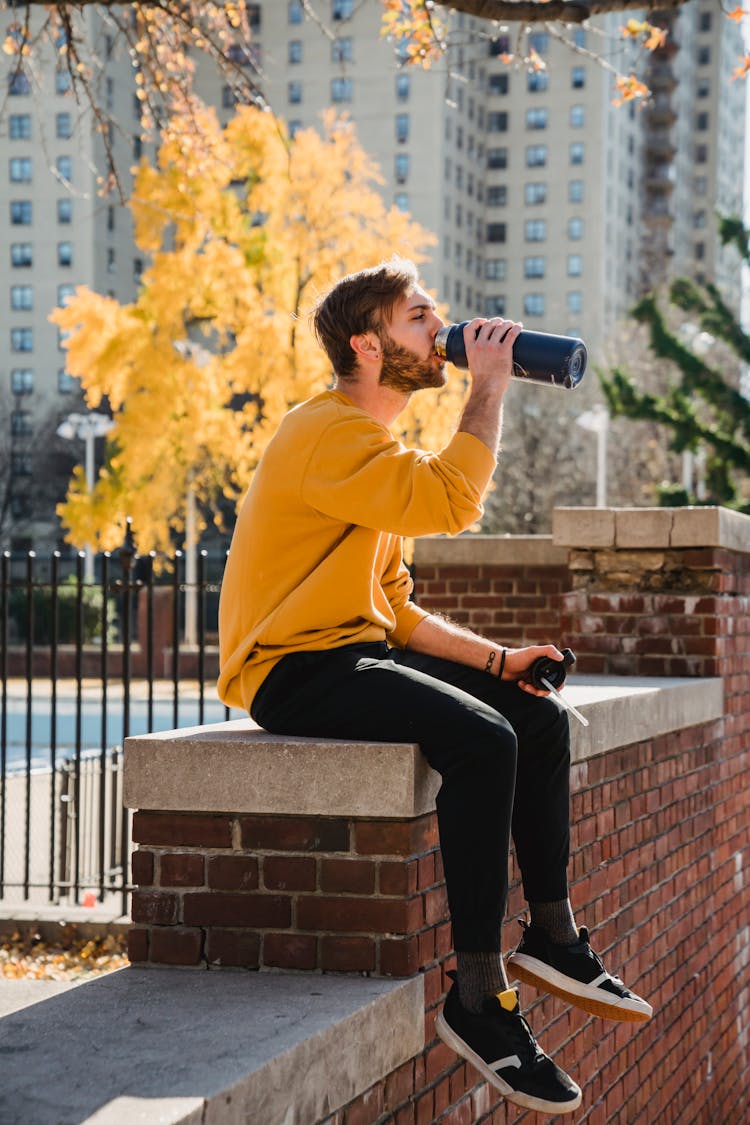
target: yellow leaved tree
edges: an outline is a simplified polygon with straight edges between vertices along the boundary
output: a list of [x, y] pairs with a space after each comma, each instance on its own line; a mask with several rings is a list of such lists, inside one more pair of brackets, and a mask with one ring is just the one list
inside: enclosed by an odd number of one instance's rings
[[[80, 380], [90, 408], [106, 399], [116, 423], [108, 436], [105, 462], [90, 492], [82, 468], [76, 470], [66, 500], [58, 510], [71, 542], [110, 550], [121, 542], [130, 516], [139, 551], [170, 551], [175, 538], [191, 542], [211, 517], [220, 524], [222, 509], [234, 509], [245, 491], [258, 460], [286, 410], [330, 384], [330, 367], [311, 334], [307, 313], [320, 293], [345, 273], [374, 264], [395, 252], [421, 261], [434, 238], [397, 209], [387, 210], [375, 187], [380, 177], [346, 120], [327, 115], [321, 133], [306, 129], [290, 139], [272, 114], [244, 106], [223, 130], [212, 110], [195, 105], [186, 129], [176, 117], [165, 131], [156, 166], [141, 164], [132, 201], [137, 245], [152, 257], [136, 302], [124, 305], [82, 287], [51, 319], [66, 333], [67, 367]], [[456, 378], [428, 406], [416, 402], [405, 422], [406, 439], [432, 447], [447, 441], [465, 388]]]

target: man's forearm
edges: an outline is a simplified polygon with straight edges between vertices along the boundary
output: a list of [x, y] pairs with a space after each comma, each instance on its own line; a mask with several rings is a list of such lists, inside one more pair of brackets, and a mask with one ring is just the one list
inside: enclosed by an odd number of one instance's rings
[[458, 427], [459, 431], [469, 433], [481, 440], [489, 449], [493, 456], [497, 457], [499, 450], [503, 419], [502, 395], [496, 387], [489, 386], [477, 391], [473, 391], [465, 405]]
[[408, 649], [464, 664], [491, 674], [498, 675], [501, 663], [502, 646], [437, 615], [430, 615], [419, 622], [410, 635], [407, 645]]

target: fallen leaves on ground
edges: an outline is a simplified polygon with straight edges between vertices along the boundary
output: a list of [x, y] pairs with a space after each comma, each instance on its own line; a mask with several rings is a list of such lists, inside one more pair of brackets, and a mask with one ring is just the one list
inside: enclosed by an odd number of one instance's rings
[[126, 936], [121, 933], [82, 937], [73, 926], [63, 928], [57, 940], [44, 940], [41, 935], [33, 930], [14, 933], [0, 942], [0, 979], [73, 981], [101, 975], [123, 967], [129, 964], [126, 952]]

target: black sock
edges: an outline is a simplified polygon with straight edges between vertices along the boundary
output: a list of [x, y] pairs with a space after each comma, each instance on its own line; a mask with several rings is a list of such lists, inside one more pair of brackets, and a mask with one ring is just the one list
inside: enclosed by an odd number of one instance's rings
[[553, 943], [563, 945], [572, 944], [578, 940], [578, 934], [569, 898], [557, 901], [542, 903], [529, 903], [532, 925], [538, 926], [546, 931]]
[[457, 968], [459, 997], [461, 1005], [469, 1011], [479, 1014], [482, 1010], [484, 999], [508, 989], [509, 984], [500, 952], [457, 952]]

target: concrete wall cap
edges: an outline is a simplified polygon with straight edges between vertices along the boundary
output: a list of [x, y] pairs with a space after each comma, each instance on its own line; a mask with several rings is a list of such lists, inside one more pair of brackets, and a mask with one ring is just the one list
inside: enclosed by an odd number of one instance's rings
[[414, 557], [416, 565], [482, 565], [505, 566], [566, 566], [567, 552], [554, 543], [552, 536], [492, 535], [483, 535], [467, 533], [456, 538], [436, 537], [426, 537], [415, 540]]
[[698, 506], [677, 508], [557, 508], [553, 513], [553, 538], [556, 545], [581, 549], [605, 547], [627, 549], [672, 548], [723, 548], [740, 552], [750, 552], [750, 516], [723, 507]]
[[[440, 777], [428, 767], [415, 744], [389, 744], [294, 738], [266, 734], [249, 719], [128, 738], [125, 745], [124, 798], [127, 807], [147, 810], [250, 813], [276, 815], [320, 815], [361, 818], [412, 818], [432, 811]], [[565, 689], [565, 697], [590, 720], [587, 729], [571, 718], [573, 760], [580, 761], [638, 741], [720, 718], [723, 713], [723, 684], [721, 679], [615, 677], [573, 675]]]

